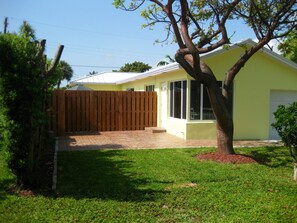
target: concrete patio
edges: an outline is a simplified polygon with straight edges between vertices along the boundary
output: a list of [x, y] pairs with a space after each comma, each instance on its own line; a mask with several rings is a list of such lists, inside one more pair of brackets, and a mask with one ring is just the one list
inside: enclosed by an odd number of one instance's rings
[[[158, 149], [165, 148], [188, 148], [211, 147], [216, 147], [216, 140], [184, 140], [164, 132], [160, 133], [154, 133], [146, 131], [113, 131], [111, 132], [102, 132], [91, 134], [71, 135], [63, 137], [58, 137], [58, 150], [61, 151], [89, 150], [110, 149], [143, 149], [154, 148]], [[250, 140], [244, 140], [240, 141], [234, 141], [234, 147], [243, 147], [266, 146], [278, 146], [282, 145], [281, 143], [276, 141]]]

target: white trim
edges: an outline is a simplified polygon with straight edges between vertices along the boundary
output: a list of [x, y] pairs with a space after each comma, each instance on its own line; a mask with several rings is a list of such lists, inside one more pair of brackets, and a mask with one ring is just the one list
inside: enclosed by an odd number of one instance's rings
[[203, 113], [204, 98], [204, 93], [203, 95], [204, 91], [204, 85], [202, 84], [200, 84], [200, 120], [204, 120], [203, 118], [203, 114], [204, 112]]
[[[183, 108], [184, 103], [187, 105], [188, 91], [187, 93], [188, 85], [188, 81], [187, 79], [183, 79], [183, 80], [170, 81], [169, 84], [170, 88], [169, 91], [169, 117], [177, 119], [180, 119], [187, 120], [187, 110], [188, 112], [187, 106], [186, 107], [186, 112], [184, 115]], [[175, 97], [174, 93], [175, 85], [176, 82], [181, 82], [181, 96], [180, 101], [181, 99], [180, 116], [181, 116], [180, 118], [174, 117], [175, 111]], [[184, 102], [184, 83], [186, 83], [186, 88], [187, 86], [185, 93], [186, 91], [186, 101]], [[173, 84], [172, 88], [173, 92], [172, 99], [172, 107], [171, 104], [171, 83]], [[172, 108], [172, 115], [174, 116], [171, 116], [171, 106]], [[185, 114], [186, 118], [183, 118], [183, 114], [184, 116]]]

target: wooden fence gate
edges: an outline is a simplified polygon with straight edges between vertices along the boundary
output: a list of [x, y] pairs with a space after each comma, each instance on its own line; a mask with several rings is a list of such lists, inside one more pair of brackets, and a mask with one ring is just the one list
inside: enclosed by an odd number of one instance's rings
[[70, 91], [58, 90], [53, 92], [52, 97], [52, 102], [50, 112], [50, 129], [58, 136], [62, 136], [68, 133], [90, 132], [107, 131], [143, 130], [146, 127], [157, 127], [157, 92], [138, 92], [116, 91]]

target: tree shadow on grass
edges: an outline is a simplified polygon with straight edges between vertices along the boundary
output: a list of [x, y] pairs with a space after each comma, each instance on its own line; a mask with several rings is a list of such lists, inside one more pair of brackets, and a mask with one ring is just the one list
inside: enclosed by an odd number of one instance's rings
[[288, 149], [283, 147], [264, 147], [260, 148], [254, 148], [248, 152], [250, 155], [261, 164], [267, 166], [274, 168], [283, 167], [292, 168], [292, 159], [290, 156]]
[[12, 185], [14, 182], [15, 181], [11, 178], [7, 178], [9, 179], [0, 179], [0, 201], [3, 200], [5, 200], [7, 196], [8, 192], [7, 194], [7, 190], [11, 184]]
[[[162, 199], [167, 192], [163, 188], [154, 188], [149, 184], [153, 181], [145, 177], [141, 176], [141, 170], [134, 166], [133, 161], [129, 160], [123, 152], [124, 151], [108, 150], [103, 150], [101, 151], [87, 151], [65, 152], [59, 152], [58, 159], [58, 173], [57, 196], [61, 197], [72, 197], [76, 199], [89, 198], [93, 198], [123, 201], [152, 201]], [[156, 182], [159, 184], [166, 184], [169, 182]]]

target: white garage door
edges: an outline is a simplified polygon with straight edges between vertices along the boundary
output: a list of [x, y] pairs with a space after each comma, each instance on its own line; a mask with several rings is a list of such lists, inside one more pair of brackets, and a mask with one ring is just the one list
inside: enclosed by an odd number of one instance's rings
[[279, 105], [283, 105], [287, 106], [287, 105], [297, 101], [297, 91], [271, 91], [270, 96], [270, 124], [269, 135], [269, 139], [280, 139], [277, 132], [271, 126], [271, 124], [275, 121], [273, 113], [276, 111]]

